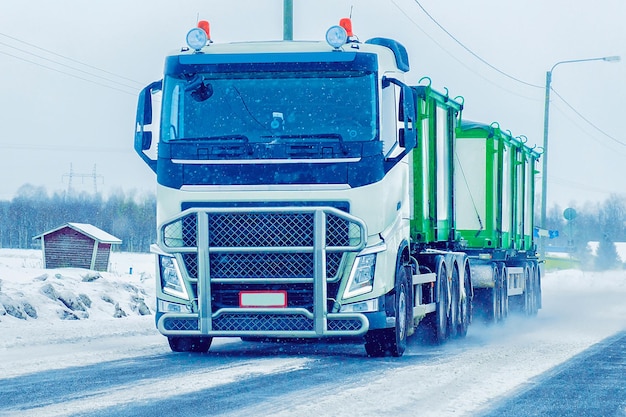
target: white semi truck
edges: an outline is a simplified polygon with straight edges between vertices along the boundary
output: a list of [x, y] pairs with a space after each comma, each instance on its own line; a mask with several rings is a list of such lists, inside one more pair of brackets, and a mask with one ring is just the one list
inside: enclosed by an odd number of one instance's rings
[[[474, 294], [494, 321], [506, 315], [509, 298], [538, 297], [539, 275], [532, 237], [532, 187], [517, 187], [534, 181], [534, 167], [538, 154], [492, 125], [464, 129], [461, 123], [462, 102], [435, 91], [429, 85], [407, 86], [405, 76], [410, 69], [407, 51], [398, 41], [378, 37], [361, 43], [352, 36], [350, 21], [342, 18], [342, 23], [327, 30], [325, 42], [282, 41], [217, 44], [210, 40], [207, 22], [202, 22], [187, 34], [188, 47], [166, 58], [163, 79], [146, 87], [139, 96], [134, 149], [157, 175], [157, 243], [151, 247], [157, 258], [157, 326], [174, 351], [208, 351], [213, 337], [288, 338], [362, 337], [368, 356], [403, 355], [407, 339], [420, 324], [438, 341], [465, 335], [471, 322]], [[469, 162], [457, 157], [457, 132], [464, 136], [464, 147], [485, 155]], [[457, 174], [465, 163], [473, 166], [474, 180], [457, 196], [457, 182], [466, 181]], [[503, 197], [517, 211], [491, 217], [492, 212], [501, 210]], [[519, 304], [530, 313], [539, 304], [532, 299]], [[464, 229], [456, 229], [457, 216], [465, 221]], [[477, 272], [479, 287], [474, 288], [474, 268]], [[477, 199], [484, 201], [480, 208], [472, 207]], [[518, 228], [519, 219], [531, 222]]]

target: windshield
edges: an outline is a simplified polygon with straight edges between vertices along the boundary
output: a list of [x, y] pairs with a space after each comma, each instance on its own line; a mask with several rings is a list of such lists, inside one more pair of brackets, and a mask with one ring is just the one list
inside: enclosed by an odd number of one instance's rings
[[190, 139], [222, 139], [237, 138], [252, 142], [263, 142], [270, 143], [280, 138], [289, 139], [324, 138], [342, 141], [369, 141], [375, 139], [376, 119], [375, 73], [353, 72], [324, 73], [324, 78], [320, 78], [320, 72], [310, 73], [261, 72], [263, 73], [197, 74], [182, 78], [166, 77], [163, 98], [162, 136], [163, 140]]

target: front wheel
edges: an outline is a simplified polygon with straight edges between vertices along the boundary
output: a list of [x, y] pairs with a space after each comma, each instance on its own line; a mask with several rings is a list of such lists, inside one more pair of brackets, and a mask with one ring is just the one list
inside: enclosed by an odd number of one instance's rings
[[396, 357], [401, 357], [406, 349], [407, 341], [408, 328], [411, 323], [412, 312], [409, 294], [407, 272], [407, 268], [401, 267], [397, 273], [396, 282], [394, 308], [395, 324], [394, 328], [370, 330], [365, 336], [365, 347], [367, 355], [371, 357], [382, 357], [388, 355]]
[[209, 349], [212, 342], [212, 337], [204, 337], [182, 336], [169, 336], [168, 340], [171, 350], [175, 352], [187, 352], [206, 353]]

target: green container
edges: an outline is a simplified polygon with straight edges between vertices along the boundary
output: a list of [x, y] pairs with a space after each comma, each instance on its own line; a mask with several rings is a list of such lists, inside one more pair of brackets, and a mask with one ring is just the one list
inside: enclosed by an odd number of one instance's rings
[[496, 122], [489, 125], [475, 122], [463, 121], [456, 132], [457, 138], [455, 159], [456, 217], [456, 229], [464, 246], [471, 249], [488, 249], [512, 251], [523, 251], [534, 250], [533, 235], [533, 213], [536, 165], [539, 154], [524, 144], [524, 138], [512, 136], [510, 132], [502, 130]]
[[447, 244], [456, 238], [454, 231], [454, 179], [453, 175], [454, 161], [455, 131], [460, 119], [462, 103], [433, 90], [428, 86], [414, 87], [418, 117], [417, 125], [418, 131], [418, 143], [411, 155], [412, 170], [411, 175], [413, 206], [411, 220], [411, 235], [413, 242], [430, 246], [438, 243]]

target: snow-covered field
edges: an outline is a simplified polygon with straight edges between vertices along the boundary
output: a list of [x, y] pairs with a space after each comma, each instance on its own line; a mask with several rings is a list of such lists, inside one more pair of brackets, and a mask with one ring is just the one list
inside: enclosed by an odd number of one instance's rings
[[55, 270], [42, 269], [42, 253], [37, 250], [0, 249], [0, 357], [0, 376], [7, 377], [48, 369], [72, 366], [146, 353], [145, 348], [152, 345], [159, 350], [164, 350], [164, 338], [157, 333], [154, 327], [154, 254], [111, 253], [109, 272], [97, 272], [81, 269], [66, 268]]
[[[543, 308], [535, 318], [510, 317], [504, 326], [472, 325], [466, 339], [451, 342], [443, 346], [422, 346], [411, 340], [404, 358], [385, 358], [384, 361], [405, 361], [406, 365], [382, 370], [374, 376], [368, 373], [367, 384], [358, 384], [340, 390], [321, 387], [314, 388], [309, 394], [316, 395], [317, 390], [325, 390], [314, 402], [301, 392], [280, 400], [280, 404], [271, 410], [273, 415], [415, 415], [415, 410], [421, 410], [420, 415], [445, 416], [471, 415], [494, 398], [521, 387], [531, 379], [561, 363], [594, 344], [626, 327], [626, 271], [593, 273], [569, 270], [550, 273], [543, 280]], [[112, 253], [110, 271], [98, 273], [80, 269], [43, 270], [40, 251], [0, 249], [0, 380], [49, 370], [152, 355], [170, 355], [166, 339], [154, 329], [154, 260], [151, 254]], [[262, 361], [268, 360], [266, 347], [241, 342], [237, 339], [215, 339], [212, 350], [239, 350], [253, 352], [241, 361], [249, 363], [256, 349], [266, 349], [250, 372], [254, 376], [263, 372]], [[284, 361], [284, 372], [292, 372], [295, 359], [311, 364], [316, 361], [315, 350], [305, 350], [301, 358], [293, 355], [281, 357], [278, 349], [270, 372], [277, 372], [275, 360]], [[215, 386], [241, 377], [242, 368], [225, 366], [215, 370], [210, 381]], [[267, 405], [250, 404], [239, 411], [251, 415], [267, 412]], [[372, 365], [380, 362], [366, 358], [363, 349], [363, 358], [356, 358]], [[106, 401], [117, 401], [109, 392]], [[420, 359], [426, 355], [433, 360]]]

